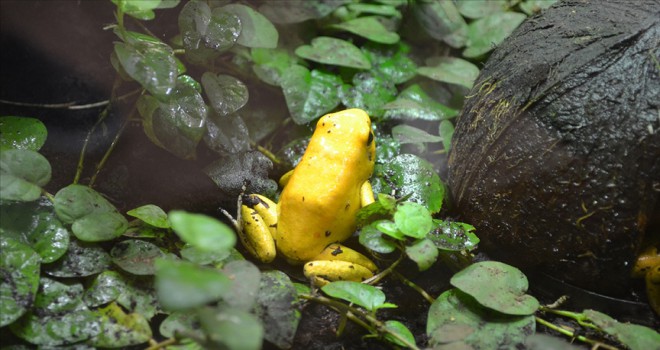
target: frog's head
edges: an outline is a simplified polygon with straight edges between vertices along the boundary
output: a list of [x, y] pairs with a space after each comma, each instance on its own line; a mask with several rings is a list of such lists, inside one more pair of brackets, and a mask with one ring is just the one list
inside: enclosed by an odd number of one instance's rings
[[371, 122], [370, 118], [366, 112], [360, 109], [348, 109], [335, 113], [328, 114], [319, 119], [316, 128], [315, 134], [322, 136], [325, 144], [338, 152], [345, 154], [348, 157], [352, 157], [357, 154], [363, 154], [366, 160], [362, 160], [369, 164], [368, 168], [372, 168], [375, 161], [375, 138], [371, 126]]

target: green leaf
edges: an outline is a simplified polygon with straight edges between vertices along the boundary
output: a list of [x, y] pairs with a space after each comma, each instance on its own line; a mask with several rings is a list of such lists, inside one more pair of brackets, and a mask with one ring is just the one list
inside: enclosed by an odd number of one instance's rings
[[427, 237], [433, 241], [437, 248], [448, 251], [470, 251], [476, 248], [476, 247], [479, 242], [479, 238], [472, 232], [476, 229], [471, 225], [460, 222], [445, 221], [439, 220], [433, 220], [433, 230]]
[[369, 225], [362, 228], [360, 232], [359, 240], [360, 244], [361, 244], [369, 249], [382, 254], [387, 254], [393, 252], [396, 248], [396, 244], [393, 242], [384, 238], [381, 231], [372, 225]]
[[232, 308], [204, 308], [199, 313], [201, 326], [205, 333], [209, 343], [206, 348], [217, 349], [240, 350], [257, 350], [262, 348], [263, 327], [255, 316], [243, 310]]
[[386, 77], [395, 84], [401, 84], [415, 77], [417, 73], [416, 71], [417, 67], [414, 61], [407, 56], [410, 51], [410, 46], [400, 41], [397, 45], [385, 45], [372, 43], [368, 43], [361, 48], [364, 54], [372, 64], [372, 71], [375, 71]]
[[88, 307], [97, 307], [115, 301], [125, 309], [131, 312], [140, 314], [148, 319], [154, 316], [160, 309], [157, 301], [152, 279], [128, 278], [114, 271], [104, 271], [96, 277], [91, 285], [85, 292], [83, 299]]
[[593, 310], [585, 310], [583, 313], [591, 322], [600, 328], [606, 333], [614, 337], [628, 348], [632, 350], [641, 350], [657, 348], [660, 343], [660, 333], [649, 328], [640, 325], [625, 323], [621, 323], [606, 314]]
[[476, 20], [468, 25], [466, 48], [463, 52], [463, 56], [469, 58], [478, 57], [488, 52], [501, 43], [525, 20], [527, 16], [521, 13], [513, 12], [503, 12], [490, 15]]
[[237, 40], [241, 30], [241, 23], [239, 18], [235, 15], [217, 8], [212, 11], [208, 5], [204, 2], [193, 1], [186, 3], [179, 14], [178, 21], [179, 30], [181, 34], [184, 47], [186, 51], [186, 56], [194, 63], [204, 63], [209, 62], [223, 52], [230, 49]]
[[469, 296], [454, 288], [443, 293], [434, 301], [429, 310], [427, 322], [427, 335], [429, 339], [429, 347], [442, 346], [461, 348], [488, 349], [505, 349], [522, 348], [526, 338], [535, 332], [535, 320], [533, 315], [523, 316], [508, 316], [482, 307]]
[[63, 315], [49, 316], [30, 314], [23, 317], [9, 326], [13, 333], [20, 338], [32, 344], [47, 346], [55, 346], [69, 344], [84, 341], [91, 338], [99, 332], [99, 324], [94, 314], [88, 310], [77, 310]]
[[528, 282], [526, 277], [518, 268], [496, 261], [487, 261], [474, 263], [453, 276], [450, 281], [453, 286], [474, 298], [477, 302], [485, 307], [495, 310], [504, 314], [520, 316], [531, 315], [539, 308], [539, 302], [532, 296], [525, 294], [528, 288]]
[[409, 258], [417, 264], [420, 271], [426, 270], [434, 264], [437, 259], [438, 255], [438, 250], [431, 240], [427, 239], [422, 239], [409, 246], [406, 246], [406, 253]]
[[160, 228], [169, 228], [170, 226], [169, 222], [167, 218], [167, 214], [161, 208], [157, 206], [152, 204], [148, 204], [131, 210], [127, 212], [127, 215], [137, 218], [149, 225]]
[[207, 72], [202, 75], [201, 83], [209, 100], [211, 105], [220, 116], [224, 116], [236, 112], [246, 104], [248, 100], [248, 90], [244, 83], [237, 79], [231, 76], [222, 74], [217, 75], [211, 72]]
[[539, 12], [544, 9], [548, 8], [552, 5], [558, 1], [556, 0], [525, 0], [519, 4], [520, 9], [528, 15], [531, 16]]
[[7, 149], [0, 152], [0, 199], [4, 200], [21, 201], [32, 201], [38, 199], [41, 194], [41, 187], [48, 183], [51, 177], [51, 167], [47, 159], [35, 151], [24, 149]]
[[55, 261], [65, 254], [68, 248], [70, 236], [68, 231], [58, 219], [54, 212], [52, 202], [44, 197], [39, 200], [31, 202], [7, 202], [0, 205], [0, 231], [3, 235], [17, 240], [24, 244], [28, 245], [40, 255], [43, 263], [49, 263]]
[[417, 84], [413, 84], [400, 92], [396, 99], [382, 106], [385, 110], [384, 118], [388, 119], [411, 120], [444, 120], [458, 115], [458, 110], [446, 106], [436, 101], [432, 98]]
[[392, 81], [388, 80], [385, 76], [372, 74], [365, 72], [361, 72], [354, 75], [352, 80], [353, 86], [346, 84], [342, 86], [339, 96], [344, 106], [350, 106], [353, 108], [359, 108], [364, 110], [372, 117], [379, 117], [383, 115], [384, 111], [383, 109], [385, 104], [393, 100], [396, 96], [397, 90]]
[[129, 273], [137, 275], [153, 275], [155, 271], [154, 263], [156, 259], [165, 257], [165, 254], [159, 247], [152, 243], [141, 240], [124, 240], [114, 245], [110, 253], [113, 263]]
[[152, 11], [160, 6], [161, 0], [111, 0], [121, 11], [127, 14], [140, 20], [150, 20], [155, 18], [155, 13]]
[[451, 121], [446, 120], [442, 120], [439, 125], [439, 134], [442, 139], [443, 149], [448, 153], [451, 149], [451, 142], [454, 131], [454, 126]]
[[151, 37], [145, 39], [143, 35], [135, 35], [131, 32], [127, 32], [124, 38], [128, 42], [116, 42], [114, 45], [114, 51], [124, 71], [153, 95], [163, 99], [172, 92], [176, 84], [176, 79], [178, 71], [177, 64], [174, 58], [172, 49], [167, 45], [159, 41], [155, 38]]
[[[169, 338], [175, 337], [175, 334], [184, 332], [189, 335], [195, 336], [196, 338], [201, 339], [205, 336], [199, 328], [199, 318], [196, 313], [182, 312], [171, 312], [168, 317], [164, 319], [159, 328], [159, 331], [162, 336]], [[199, 349], [202, 349], [200, 345]]]
[[237, 43], [244, 46], [250, 47], [273, 48], [277, 47], [278, 39], [279, 35], [277, 30], [269, 20], [258, 12], [247, 6], [240, 4], [231, 4], [219, 8], [222, 10], [235, 15], [240, 19], [241, 27], [240, 35], [238, 36]]
[[393, 221], [387, 220], [378, 220], [380, 221], [375, 221], [372, 225], [379, 231], [389, 236], [398, 240], [405, 240], [405, 234], [399, 230], [397, 226]]
[[79, 278], [99, 273], [106, 270], [110, 267], [111, 259], [104, 249], [99, 246], [94, 244], [81, 242], [75, 239], [71, 239], [66, 254], [58, 260], [50, 264], [44, 266], [45, 272], [49, 275], [57, 277], [72, 277]]
[[196, 149], [206, 130], [205, 125], [208, 112], [207, 107], [200, 93], [187, 83], [180, 81], [167, 100], [162, 102], [151, 96], [146, 95], [141, 97], [137, 102], [138, 110], [142, 116], [144, 132], [153, 143], [179, 157], [185, 159], [195, 158]]
[[445, 188], [439, 177], [435, 172], [431, 163], [412, 154], [401, 154], [384, 164], [377, 164], [374, 171], [375, 177], [373, 184], [376, 193], [397, 193], [399, 197], [410, 194], [409, 200], [423, 205], [432, 213], [439, 212], [445, 199]]
[[370, 285], [351, 281], [334, 281], [320, 288], [323, 292], [332, 297], [341, 299], [360, 306], [372, 312], [384, 307], [397, 307], [385, 302], [385, 294], [379, 289]]
[[0, 280], [0, 328], [11, 324], [24, 314], [32, 306], [39, 284], [40, 257], [28, 246], [3, 234], [0, 238], [0, 271], [4, 277]]
[[358, 16], [364, 13], [371, 14], [386, 16], [391, 16], [399, 18], [401, 17], [401, 13], [395, 8], [397, 5], [391, 1], [387, 0], [383, 5], [376, 4], [354, 3], [347, 4], [347, 8], [357, 16]]
[[483, 17], [490, 15], [494, 13], [503, 12], [509, 8], [511, 1], [507, 0], [495, 0], [481, 1], [463, 0], [459, 0], [456, 4], [459, 11], [463, 16], [471, 19], [475, 19]]
[[195, 247], [187, 243], [180, 251], [181, 257], [196, 264], [201, 265], [215, 265], [227, 259], [231, 255], [232, 251], [224, 251], [219, 253], [202, 250]]
[[236, 237], [232, 228], [214, 218], [205, 215], [188, 213], [183, 211], [173, 211], [169, 213], [169, 218], [172, 227], [175, 232], [183, 241], [192, 245], [201, 250], [206, 251], [220, 253], [230, 250], [236, 244]]
[[417, 70], [418, 74], [437, 81], [460, 85], [469, 89], [471, 88], [479, 73], [479, 68], [471, 62], [455, 57], [435, 57], [426, 61], [429, 66], [423, 67], [419, 67]]
[[379, 17], [375, 16], [369, 16], [367, 17], [361, 17], [337, 24], [331, 26], [331, 28], [347, 31], [365, 38], [372, 41], [384, 44], [393, 44], [398, 42], [400, 38], [398, 34], [390, 31], [379, 21]]
[[290, 52], [283, 49], [275, 49], [253, 48], [251, 51], [251, 57], [254, 64], [252, 68], [254, 73], [263, 81], [271, 85], [280, 86], [282, 77], [287, 69], [295, 64], [299, 63], [299, 59]]
[[209, 268], [201, 267], [191, 263], [166, 259], [159, 259], [155, 261], [156, 273], [155, 284], [158, 298], [163, 308], [174, 311], [187, 309], [201, 306], [207, 303], [219, 300], [229, 290], [231, 282], [230, 279], [219, 271]]
[[11, 116], [2, 116], [0, 119], [0, 150], [4, 151], [10, 149], [20, 149], [37, 151], [42, 147], [46, 140], [47, 136], [47, 131], [45, 125], [39, 120], [35, 118]]
[[277, 270], [263, 272], [257, 296], [257, 304], [255, 308], [255, 313], [259, 318], [264, 328], [264, 338], [281, 349], [288, 349], [292, 346], [298, 325], [301, 319], [301, 313], [298, 307], [297, 289], [286, 274]]
[[304, 45], [299, 47], [295, 50], [295, 54], [305, 59], [325, 64], [341, 66], [359, 69], [371, 69], [371, 65], [369, 61], [357, 47], [350, 42], [336, 38], [320, 36], [313, 39], [311, 45]]
[[406, 347], [410, 344], [416, 344], [415, 339], [413, 335], [409, 329], [405, 325], [398, 321], [394, 320], [388, 320], [384, 322], [384, 326], [385, 330], [391, 333], [395, 334], [399, 337], [405, 339], [407, 344], [396, 338], [391, 334], [386, 334], [384, 338], [391, 342], [400, 346]]
[[297, 65], [293, 65], [285, 71], [280, 81], [285, 99], [293, 120], [297, 124], [305, 124], [334, 109], [339, 103], [338, 88], [341, 84], [341, 79], [335, 75], [319, 70], [313, 70], [310, 72], [307, 68]]
[[248, 311], [252, 309], [255, 304], [261, 279], [261, 274], [258, 268], [252, 263], [246, 260], [237, 260], [227, 263], [223, 268], [223, 272], [232, 282], [228, 290], [224, 295], [224, 300], [226, 304], [232, 307]]
[[412, 202], [403, 202], [397, 206], [394, 216], [394, 221], [398, 229], [406, 235], [415, 238], [420, 239], [424, 238], [431, 229], [432, 225], [432, 220], [431, 215], [427, 208], [420, 204]]
[[89, 342], [96, 347], [105, 348], [118, 348], [127, 347], [147, 342], [152, 336], [151, 328], [148, 321], [144, 316], [137, 313], [126, 314], [116, 303], [112, 303], [99, 309], [95, 312], [100, 319], [98, 322], [100, 329], [99, 333]]
[[286, 24], [297, 23], [312, 19], [318, 19], [326, 16], [342, 5], [351, 0], [341, 0], [328, 2], [324, 0], [291, 0], [287, 1], [265, 2], [259, 7], [259, 11], [269, 18], [272, 22]]
[[277, 188], [277, 183], [268, 177], [268, 171], [273, 168], [273, 163], [261, 153], [256, 151], [249, 151], [233, 155], [223, 157], [215, 161], [206, 167], [204, 171], [222, 191], [226, 193], [230, 196], [237, 196], [242, 193], [260, 193], [268, 196], [274, 195]]
[[438, 136], [430, 134], [423, 130], [406, 124], [402, 124], [396, 126], [392, 128], [392, 136], [396, 138], [399, 143], [404, 144], [415, 143], [413, 144], [422, 143], [433, 143], [442, 141], [442, 138]]
[[466, 39], [467, 24], [460, 14], [453, 1], [417, 1], [413, 3], [412, 9], [412, 13], [426, 33], [434, 39], [445, 42], [452, 47], [457, 48], [464, 46]]
[[237, 114], [233, 114], [226, 116], [220, 116], [213, 114], [207, 119], [207, 132], [204, 137], [204, 141], [207, 146], [214, 151], [222, 155], [231, 155], [244, 153], [250, 149], [250, 140], [249, 131], [242, 117]]
[[116, 238], [125, 232], [128, 226], [127, 220], [104, 198], [98, 193], [89, 187], [75, 184], [65, 187], [56, 193], [54, 201], [54, 209], [60, 219], [66, 223], [72, 223], [71, 230], [78, 239], [89, 242], [107, 241]]

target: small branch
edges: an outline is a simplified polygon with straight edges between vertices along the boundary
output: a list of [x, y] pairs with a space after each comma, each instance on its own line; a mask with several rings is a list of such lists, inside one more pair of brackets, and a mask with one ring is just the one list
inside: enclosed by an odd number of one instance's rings
[[146, 350], [155, 350], [162, 349], [170, 345], [174, 345], [178, 343], [178, 340], [174, 338], [169, 338], [159, 343], [151, 344], [148, 348], [147, 346]]
[[375, 275], [364, 281], [362, 282], [368, 284], [373, 285], [377, 284], [381, 280], [388, 275], [391, 274], [398, 265], [403, 260], [404, 256], [403, 254], [400, 254], [399, 258], [387, 268], [379, 273]]
[[598, 349], [600, 348], [610, 350], [618, 350], [618, 348], [609, 345], [586, 337], [581, 335], [577, 335], [573, 332], [569, 330], [555, 325], [537, 316], [535, 318], [537, 323], [541, 324], [551, 329], [569, 337], [586, 343], [591, 344], [593, 349]]
[[423, 289], [416, 284], [405, 277], [401, 274], [395, 271], [394, 274], [400, 281], [415, 290], [431, 304], [436, 300]]

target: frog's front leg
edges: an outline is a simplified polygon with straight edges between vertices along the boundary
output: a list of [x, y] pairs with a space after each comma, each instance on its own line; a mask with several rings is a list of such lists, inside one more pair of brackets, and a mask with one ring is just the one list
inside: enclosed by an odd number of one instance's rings
[[269, 199], [260, 195], [252, 194], [243, 196], [241, 205], [239, 222], [241, 226], [239, 230], [239, 236], [245, 248], [256, 258], [262, 262], [269, 263], [273, 261], [276, 255], [276, 248], [274, 239], [274, 235], [277, 228], [277, 205]]
[[307, 278], [311, 279], [315, 286], [322, 286], [330, 282], [340, 280], [345, 280], [361, 282], [373, 276], [377, 269], [376, 265], [368, 258], [360, 253], [354, 250], [337, 243], [329, 244], [318, 256], [304, 265], [304, 273]]

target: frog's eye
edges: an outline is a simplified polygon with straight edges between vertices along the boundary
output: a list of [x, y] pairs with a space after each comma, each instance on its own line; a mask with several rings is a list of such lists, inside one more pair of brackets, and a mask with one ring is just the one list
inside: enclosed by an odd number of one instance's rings
[[370, 146], [374, 139], [374, 135], [373, 132], [370, 132], [368, 138], [367, 142], [367, 146]]

